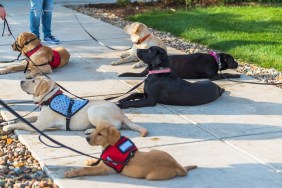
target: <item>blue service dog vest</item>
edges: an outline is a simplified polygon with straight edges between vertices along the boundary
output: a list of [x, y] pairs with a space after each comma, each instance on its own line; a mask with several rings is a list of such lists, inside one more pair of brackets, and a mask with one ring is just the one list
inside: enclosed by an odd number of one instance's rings
[[67, 130], [69, 130], [69, 128], [68, 126], [70, 118], [86, 105], [89, 101], [89, 100], [76, 99], [72, 99], [69, 97], [63, 94], [58, 94], [60, 95], [56, 95], [53, 99], [52, 97], [50, 104], [49, 102], [49, 107], [54, 111], [66, 117], [67, 119]]

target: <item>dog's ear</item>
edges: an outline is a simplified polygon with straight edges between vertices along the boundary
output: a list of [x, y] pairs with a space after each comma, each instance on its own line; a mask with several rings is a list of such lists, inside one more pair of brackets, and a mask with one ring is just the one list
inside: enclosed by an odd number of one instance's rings
[[51, 82], [45, 79], [42, 79], [38, 85], [35, 92], [35, 96], [40, 96], [45, 93], [49, 90], [51, 86]]
[[161, 63], [169, 63], [169, 61], [167, 53], [163, 48], [158, 47], [157, 50], [156, 54], [160, 59]]
[[114, 145], [120, 138], [120, 134], [118, 130], [114, 127], [113, 126], [109, 126], [108, 129], [107, 133], [108, 137], [108, 140], [110, 145]]
[[140, 33], [140, 32], [143, 28], [145, 26], [141, 25], [143, 24], [137, 23], [133, 26], [132, 30], [132, 34], [135, 34]]

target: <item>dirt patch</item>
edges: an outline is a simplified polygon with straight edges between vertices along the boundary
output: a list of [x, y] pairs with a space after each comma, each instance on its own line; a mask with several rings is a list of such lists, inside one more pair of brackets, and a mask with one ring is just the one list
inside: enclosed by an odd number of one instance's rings
[[170, 9], [174, 9], [183, 7], [183, 5], [172, 4], [168, 6], [163, 4], [164, 3], [139, 3], [135, 2], [123, 7], [125, 6], [120, 6], [116, 4], [91, 4], [85, 5], [85, 8], [97, 8], [102, 9], [107, 13], [115, 14], [117, 16], [124, 19], [128, 17], [139, 13], [143, 13], [155, 10]]

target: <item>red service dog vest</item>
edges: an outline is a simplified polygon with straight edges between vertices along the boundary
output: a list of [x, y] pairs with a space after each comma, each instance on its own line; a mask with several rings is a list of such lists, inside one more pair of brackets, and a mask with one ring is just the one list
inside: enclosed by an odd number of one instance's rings
[[[52, 69], [58, 68], [61, 62], [61, 57], [59, 53], [55, 50], [52, 49], [53, 57], [52, 56], [52, 61], [47, 63], [51, 66]], [[37, 47], [30, 51], [26, 53], [27, 57], [29, 57], [39, 50], [42, 46], [42, 44], [38, 45]]]
[[[100, 158], [104, 160], [104, 163], [115, 170], [116, 172], [120, 173], [128, 162], [134, 155], [135, 152], [139, 150], [137, 148], [135, 145], [131, 140], [126, 137], [122, 136], [117, 143], [113, 146], [111, 145], [106, 148], [101, 155]], [[120, 162], [121, 163], [116, 163], [116, 162]], [[112, 161], [114, 162], [109, 162]]]
[[53, 58], [51, 62], [49, 62], [50, 65], [52, 69], [56, 69], [55, 68], [59, 67], [61, 60], [60, 54], [56, 51], [55, 50], [51, 50], [53, 51]]

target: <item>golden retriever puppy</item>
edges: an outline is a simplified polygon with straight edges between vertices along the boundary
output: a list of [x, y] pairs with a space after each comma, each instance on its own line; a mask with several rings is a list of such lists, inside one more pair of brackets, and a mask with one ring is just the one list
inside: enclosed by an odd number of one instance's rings
[[6, 74], [11, 72], [20, 71], [24, 71], [27, 67], [30, 71], [26, 76], [26, 78], [33, 78], [37, 75], [45, 74], [52, 73], [52, 69], [59, 68], [65, 66], [69, 62], [70, 56], [69, 52], [63, 47], [57, 47], [53, 49], [47, 46], [42, 45], [40, 41], [34, 33], [24, 32], [17, 37], [16, 41], [12, 45], [13, 51], [20, 51], [23, 55], [28, 57], [27, 60], [22, 61], [20, 64], [5, 67], [3, 70], [0, 70], [0, 74]]
[[142, 67], [146, 65], [142, 61], [138, 59], [137, 54], [137, 49], [147, 49], [151, 47], [152, 46], [157, 46], [163, 48], [165, 51], [166, 49], [165, 43], [149, 31], [148, 27], [145, 24], [137, 22], [128, 25], [124, 28], [125, 32], [129, 34], [133, 43], [134, 43], [132, 47], [129, 51], [122, 54], [121, 55], [121, 59], [118, 60], [111, 63], [111, 65], [117, 65], [130, 62], [139, 61], [133, 65], [133, 68], [137, 68]]
[[[96, 128], [105, 123], [109, 124], [119, 129], [121, 128], [125, 128], [141, 132], [141, 136], [146, 136], [148, 130], [130, 121], [127, 116], [124, 115], [120, 108], [115, 105], [115, 104], [108, 101], [100, 100], [96, 100], [90, 101], [81, 99], [72, 101], [72, 105], [70, 106], [71, 101], [69, 97], [62, 94], [62, 92], [55, 82], [43, 76], [38, 76], [33, 79], [21, 81], [21, 89], [29, 94], [33, 95], [33, 99], [36, 104], [41, 105], [41, 110], [36, 122], [33, 124], [41, 131], [51, 128], [56, 128], [62, 130], [85, 130], [89, 129], [93, 131], [94, 125]], [[32, 128], [23, 123], [9, 124], [3, 127], [3, 131], [10, 131], [16, 129], [34, 131]], [[67, 122], [67, 117], [70, 117], [69, 124]], [[70, 116], [67, 114], [69, 111], [72, 115]]]
[[[90, 159], [85, 162], [88, 166], [95, 165], [97, 166], [86, 167], [65, 172], [65, 177], [85, 176], [90, 175], [103, 175], [111, 173], [115, 171], [129, 177], [138, 178], [144, 178], [148, 180], [164, 180], [172, 178], [176, 176], [185, 176], [187, 173], [187, 171], [197, 168], [197, 166], [192, 166], [182, 167], [172, 156], [165, 152], [157, 150], [152, 150], [149, 152], [142, 152], [138, 150], [132, 141], [125, 137], [121, 136], [118, 130], [110, 124], [106, 123], [97, 128], [90, 136], [86, 138], [89, 144], [93, 146], [102, 146], [103, 151], [100, 157], [102, 159], [97, 165], [97, 160]], [[121, 164], [125, 161], [129, 162], [126, 164]]]

